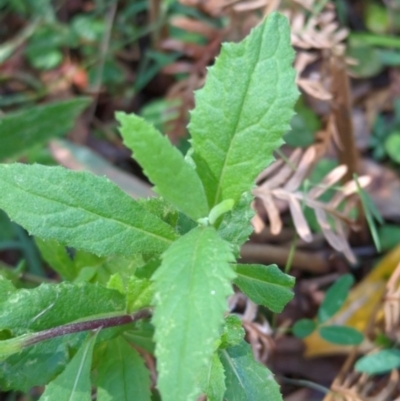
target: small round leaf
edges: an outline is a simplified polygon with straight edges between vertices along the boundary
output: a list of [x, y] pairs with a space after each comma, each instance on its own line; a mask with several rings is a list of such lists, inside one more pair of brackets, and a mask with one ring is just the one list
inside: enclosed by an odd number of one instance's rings
[[355, 369], [360, 372], [370, 374], [380, 374], [396, 369], [400, 367], [400, 350], [391, 349], [387, 349], [378, 352], [374, 354], [364, 356], [357, 361], [355, 365]]
[[316, 328], [317, 325], [316, 325], [315, 321], [308, 319], [301, 319], [296, 322], [293, 327], [293, 333], [296, 337], [300, 338], [304, 338], [311, 334]]
[[357, 330], [347, 326], [324, 326], [319, 328], [319, 333], [322, 338], [327, 341], [334, 344], [341, 345], [359, 345], [363, 341], [364, 337], [362, 333]]

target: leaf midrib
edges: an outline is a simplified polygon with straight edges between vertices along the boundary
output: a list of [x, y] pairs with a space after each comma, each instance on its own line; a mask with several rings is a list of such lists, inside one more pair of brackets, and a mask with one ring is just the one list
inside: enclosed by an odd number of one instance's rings
[[[62, 201], [55, 200], [42, 194], [35, 194], [35, 193], [22, 188], [21, 187], [3, 179], [8, 184], [19, 190], [29, 194], [32, 196], [66, 207], [70, 209], [75, 209], [88, 214], [94, 216], [98, 219], [103, 219], [111, 222], [120, 224], [126, 228], [131, 230], [135, 230], [144, 234], [166, 242], [168, 244], [172, 244], [173, 240], [161, 236], [129, 224], [121, 220], [114, 218], [107, 217], [100, 214], [87, 209], [85, 209], [80, 206], [71, 206], [71, 204], [60, 202]], [[165, 224], [161, 219], [160, 222]], [[144, 210], [143, 211], [145, 213], [149, 213]], [[155, 219], [157, 217], [152, 215]], [[55, 213], [49, 213], [50, 215]], [[35, 216], [39, 216], [36, 213]]]
[[[218, 183], [214, 200], [213, 207], [218, 203], [222, 188], [222, 177], [224, 177], [231, 151], [232, 151], [233, 145], [234, 140], [238, 134], [237, 129], [242, 116], [244, 105], [246, 101], [248, 96], [250, 83], [252, 80], [255, 70], [255, 65], [257, 65], [260, 60], [261, 48], [264, 41], [262, 40], [258, 48], [258, 52], [256, 60], [253, 66], [251, 74], [246, 75], [248, 78], [246, 84], [246, 92], [242, 99], [240, 106], [240, 112], [236, 114], [238, 116], [235, 122], [233, 132], [229, 146], [225, 156], [224, 162], [219, 176]], [[263, 31], [261, 35], [263, 36], [264, 31], [266, 25], [264, 25]]]

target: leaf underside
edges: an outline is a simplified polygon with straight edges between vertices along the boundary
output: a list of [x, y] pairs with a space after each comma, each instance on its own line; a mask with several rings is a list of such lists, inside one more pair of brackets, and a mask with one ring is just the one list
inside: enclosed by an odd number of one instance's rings
[[28, 330], [33, 331], [38, 331], [47, 329], [72, 322], [79, 319], [102, 314], [124, 311], [125, 305], [125, 297], [117, 291], [105, 288], [97, 284], [85, 283], [73, 284], [65, 282], [57, 285], [51, 284], [44, 284], [34, 289], [22, 289], [15, 292], [1, 305], [0, 314], [0, 330], [8, 329], [15, 335], [25, 334]]
[[49, 167], [38, 165], [9, 164], [0, 166], [0, 207], [7, 212], [11, 219], [22, 225], [32, 234], [44, 239], [54, 239], [63, 244], [104, 256], [119, 254], [127, 256], [142, 252], [162, 253], [177, 236], [172, 228], [147, 211], [107, 179], [95, 176], [91, 173], [70, 171], [60, 167]]
[[163, 401], [195, 400], [199, 393], [197, 376], [210, 362], [223, 320], [223, 314], [227, 307], [226, 297], [233, 292], [230, 283], [234, 277], [234, 273], [229, 263], [232, 259], [232, 253], [229, 244], [221, 239], [213, 227], [198, 227], [181, 237], [164, 253], [162, 263], [154, 275], [156, 293], [155, 298], [156, 309], [153, 318], [155, 328], [156, 352], [159, 375], [158, 386], [161, 392]]
[[267, 20], [254, 29], [248, 37], [238, 44], [224, 44], [214, 66], [209, 70], [205, 86], [196, 93], [196, 107], [192, 112], [189, 128], [191, 135], [197, 169], [206, 190], [210, 208], [224, 200], [231, 198], [236, 202], [242, 194], [252, 188], [257, 174], [273, 160], [272, 153], [282, 142], [282, 135], [288, 130], [298, 92], [295, 82], [295, 71], [292, 67], [294, 52], [290, 44], [290, 31], [287, 19], [279, 14], [271, 14]]

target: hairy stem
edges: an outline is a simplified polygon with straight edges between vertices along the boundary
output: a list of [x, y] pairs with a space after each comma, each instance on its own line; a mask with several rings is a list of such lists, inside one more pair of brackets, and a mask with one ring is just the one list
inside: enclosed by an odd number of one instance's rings
[[49, 329], [38, 332], [32, 335], [23, 346], [30, 346], [49, 339], [69, 334], [92, 330], [107, 328], [128, 324], [138, 320], [150, 317], [151, 313], [150, 309], [144, 309], [132, 315], [128, 314], [113, 316], [67, 324]]

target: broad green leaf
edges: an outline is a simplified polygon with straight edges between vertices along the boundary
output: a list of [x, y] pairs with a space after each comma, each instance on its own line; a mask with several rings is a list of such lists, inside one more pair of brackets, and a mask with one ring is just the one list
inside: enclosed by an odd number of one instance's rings
[[346, 274], [341, 277], [330, 287], [326, 293], [323, 301], [318, 311], [318, 319], [321, 324], [331, 318], [341, 307], [345, 301], [347, 297], [351, 287], [354, 282], [354, 277], [350, 274]]
[[101, 256], [119, 254], [127, 256], [140, 252], [163, 252], [177, 236], [171, 227], [153, 215], [147, 212], [132, 199], [107, 179], [84, 172], [70, 171], [60, 167], [49, 167], [34, 165], [11, 164], [0, 166], [0, 208], [4, 209], [12, 219], [23, 226], [32, 234], [44, 239], [54, 239], [61, 243], [91, 252]]
[[220, 351], [219, 353], [221, 361], [225, 369], [226, 380], [225, 381], [227, 389], [224, 398], [227, 401], [258, 401], [262, 400], [271, 401], [283, 401], [279, 387], [269, 369], [259, 363], [255, 360], [250, 346], [243, 340], [240, 344]]
[[70, 351], [72, 347], [75, 348], [77, 344], [82, 343], [82, 336], [86, 336], [86, 333], [80, 333], [76, 335], [69, 335], [53, 339], [25, 348], [19, 353], [11, 356], [0, 362], [0, 386], [3, 391], [12, 390], [28, 391], [32, 386], [43, 386], [56, 377], [65, 367], [70, 359]]
[[40, 401], [91, 401], [91, 385], [90, 374], [93, 350], [96, 339], [96, 335], [92, 335], [88, 340], [84, 342], [76, 354], [71, 361], [60, 375], [46, 387], [44, 392], [40, 398]]
[[224, 44], [220, 54], [213, 67], [209, 69], [207, 80], [204, 87], [196, 93], [196, 107], [193, 111], [189, 128], [191, 134], [197, 171], [203, 181], [210, 207], [215, 206], [223, 200], [231, 198], [237, 203], [242, 193], [252, 189], [257, 174], [273, 160], [272, 152], [282, 144], [282, 135], [288, 130], [298, 92], [295, 82], [295, 72], [292, 66], [294, 56], [294, 52], [290, 44], [290, 31], [287, 19], [279, 14], [273, 13], [257, 27], [239, 44]]
[[232, 293], [230, 282], [235, 276], [229, 263], [234, 260], [229, 244], [221, 239], [213, 227], [198, 227], [178, 239], [163, 255], [161, 267], [154, 273], [155, 289], [155, 309], [153, 320], [155, 327], [156, 352], [159, 374], [158, 385], [163, 401], [195, 400], [200, 391], [197, 382], [199, 372], [209, 364], [216, 342], [219, 338], [224, 312], [227, 308], [226, 297]]
[[224, 368], [221, 362], [217, 353], [214, 353], [210, 364], [204, 372], [200, 377], [200, 386], [202, 391], [207, 397], [207, 401], [223, 401], [223, 397], [226, 391], [225, 380]]
[[224, 330], [221, 337], [221, 341], [220, 348], [225, 348], [237, 345], [244, 338], [245, 332], [242, 326], [242, 321], [238, 316], [231, 314], [226, 317], [225, 320]]
[[98, 376], [96, 383], [98, 387], [97, 394], [97, 401], [150, 401], [150, 381], [149, 372], [139, 354], [121, 337], [108, 341], [106, 349], [101, 359], [98, 368]]
[[90, 102], [90, 98], [75, 98], [69, 100], [52, 103], [41, 106], [34, 106], [22, 111], [7, 114], [0, 118], [0, 159], [8, 158], [16, 156], [24, 152], [33, 146], [47, 142], [50, 138], [60, 136], [66, 133], [73, 128], [74, 122], [77, 117]]
[[272, 311], [277, 313], [281, 312], [284, 307], [293, 297], [292, 287], [295, 281], [293, 277], [285, 274], [275, 265], [268, 266], [255, 264], [236, 264], [235, 269], [237, 276], [234, 282], [253, 302], [266, 306]]
[[15, 335], [24, 334], [27, 330], [36, 331], [43, 330], [95, 315], [111, 313], [125, 310], [125, 297], [117, 291], [105, 288], [97, 284], [84, 283], [74, 284], [65, 282], [58, 285], [52, 284], [43, 284], [34, 289], [22, 289], [12, 293], [9, 297], [0, 307], [0, 329], [9, 329]]
[[127, 312], [131, 313], [138, 310], [150, 305], [154, 295], [154, 289], [153, 284], [150, 280], [146, 279], [142, 279], [132, 276], [129, 280], [127, 288], [127, 292], [126, 296], [127, 300]]
[[235, 246], [238, 255], [242, 244], [246, 242], [253, 230], [251, 223], [251, 220], [255, 214], [254, 210], [250, 206], [254, 196], [249, 192], [245, 192], [234, 207], [233, 210], [224, 215], [218, 229], [218, 232], [221, 237]]
[[362, 333], [357, 330], [353, 328], [348, 326], [331, 325], [329, 326], [323, 326], [318, 329], [320, 336], [325, 340], [331, 343], [341, 345], [357, 345], [361, 344], [364, 338]]
[[317, 326], [316, 322], [310, 319], [301, 319], [296, 322], [293, 327], [293, 333], [296, 337], [300, 338], [304, 338], [311, 334], [317, 327]]
[[172, 146], [169, 140], [154, 128], [154, 126], [147, 122], [142, 118], [135, 115], [127, 115], [119, 111], [116, 116], [122, 126], [120, 130], [124, 139], [124, 144], [133, 151], [133, 156], [143, 168], [146, 175], [155, 186], [154, 190], [172, 203], [178, 209], [186, 214], [194, 220], [204, 217], [208, 214], [208, 205], [205, 192], [201, 181], [195, 170], [185, 161], [183, 156], [178, 149]]
[[355, 370], [359, 372], [369, 374], [369, 375], [382, 374], [390, 371], [394, 369], [398, 369], [400, 366], [400, 350], [396, 349], [385, 349], [373, 354], [367, 355], [362, 357], [356, 362], [355, 366]]

